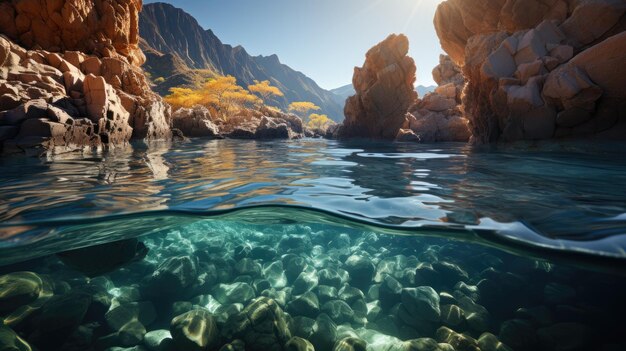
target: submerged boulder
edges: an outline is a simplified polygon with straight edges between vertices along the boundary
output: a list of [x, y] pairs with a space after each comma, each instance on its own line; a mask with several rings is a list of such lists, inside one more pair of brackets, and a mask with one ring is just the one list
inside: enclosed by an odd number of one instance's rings
[[246, 350], [255, 351], [277, 351], [282, 350], [284, 345], [291, 339], [291, 335], [284, 312], [282, 310], [274, 300], [265, 297], [261, 297], [253, 301], [241, 312], [233, 315], [228, 319], [224, 326], [223, 335], [229, 340], [240, 339], [244, 341], [246, 346]]
[[0, 277], [0, 316], [15, 310], [21, 306], [31, 303], [38, 298], [43, 288], [43, 283], [41, 279], [37, 274], [30, 272], [16, 272], [1, 276]]
[[196, 309], [183, 314], [176, 317], [172, 320], [170, 328], [174, 346], [178, 348], [193, 351], [198, 351], [212, 349], [217, 346], [219, 339], [219, 333], [215, 319], [208, 311], [200, 309]]
[[57, 256], [62, 262], [68, 266], [81, 272], [87, 276], [94, 277], [111, 272], [128, 263], [143, 259], [146, 255], [148, 251], [147, 247], [136, 239], [128, 239], [119, 241], [58, 253]]

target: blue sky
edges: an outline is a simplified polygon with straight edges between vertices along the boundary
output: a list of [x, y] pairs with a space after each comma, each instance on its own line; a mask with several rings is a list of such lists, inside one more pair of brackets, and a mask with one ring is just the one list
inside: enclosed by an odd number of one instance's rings
[[[433, 26], [433, 18], [436, 7], [442, 0], [203, 0], [165, 0], [193, 15], [204, 28], [211, 29], [223, 42], [234, 46], [241, 45], [252, 55], [266, 55], [277, 54], [282, 62], [314, 79], [322, 88], [331, 89], [350, 83], [354, 66], [362, 66], [366, 51], [392, 33], [404, 33], [409, 37], [411, 45], [410, 54], [415, 60], [418, 68], [418, 84], [427, 85], [433, 84], [431, 73], [433, 67], [437, 65], [439, 55], [442, 51]], [[154, 2], [149, 0], [144, 3]]]

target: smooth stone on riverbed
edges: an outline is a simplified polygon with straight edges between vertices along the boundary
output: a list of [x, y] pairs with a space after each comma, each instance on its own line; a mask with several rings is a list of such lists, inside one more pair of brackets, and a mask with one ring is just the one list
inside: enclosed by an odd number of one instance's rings
[[355, 286], [360, 288], [364, 288], [368, 286], [371, 282], [375, 272], [376, 268], [370, 259], [357, 255], [352, 255], [345, 261], [344, 268], [349, 274], [350, 278], [350, 283]]
[[37, 274], [30, 272], [16, 272], [1, 276], [0, 277], [0, 314], [12, 311], [37, 299], [41, 291], [42, 291], [43, 283], [41, 279]]
[[128, 303], [117, 306], [106, 312], [105, 317], [107, 323], [111, 329], [118, 331], [125, 325], [132, 321], [137, 321], [146, 326], [150, 325], [156, 318], [156, 310], [151, 302], [145, 301], [147, 302], [138, 302]]
[[147, 283], [148, 287], [144, 291], [149, 295], [155, 295], [160, 296], [164, 295], [183, 294], [185, 289], [191, 286], [197, 280], [197, 269], [198, 263], [196, 258], [191, 256], [179, 256], [166, 259], [154, 272], [148, 279]]
[[170, 331], [163, 329], [148, 332], [144, 335], [143, 344], [149, 351], [167, 351], [171, 346], [173, 342]]
[[274, 300], [265, 297], [261, 297], [254, 300], [239, 313], [230, 316], [224, 325], [223, 336], [229, 340], [240, 339], [244, 341], [246, 345], [246, 350], [253, 351], [264, 351], [281, 350], [287, 341], [291, 339], [291, 335], [284, 312]]
[[0, 350], [5, 351], [31, 351], [32, 349], [29, 344], [18, 336], [12, 329], [0, 325]]
[[336, 342], [334, 346], [333, 351], [366, 351], [367, 347], [367, 343], [363, 340], [358, 338], [352, 337], [347, 337]]
[[402, 289], [401, 298], [401, 302], [409, 314], [419, 319], [435, 322], [440, 320], [441, 312], [439, 303], [440, 299], [438, 294], [433, 288], [426, 286], [421, 287], [413, 288], [406, 288]]
[[350, 306], [344, 301], [340, 300], [331, 300], [323, 305], [321, 310], [325, 313], [337, 324], [350, 323], [354, 320], [354, 312]]
[[306, 292], [312, 290], [317, 287], [319, 282], [319, 278], [317, 273], [315, 269], [309, 266], [308, 269], [300, 273], [297, 279], [294, 281], [292, 293], [296, 295], [305, 293]]
[[241, 340], [233, 340], [233, 341], [229, 343], [222, 346], [219, 350], [220, 351], [245, 351], [245, 343]]
[[320, 310], [319, 300], [315, 294], [309, 291], [288, 303], [286, 310], [293, 316], [302, 316], [306, 317], [315, 318], [319, 314]]
[[315, 351], [315, 349], [313, 345], [307, 340], [299, 337], [292, 337], [285, 345], [285, 351]]
[[179, 348], [191, 351], [201, 351], [215, 347], [219, 339], [219, 334], [214, 317], [208, 311], [201, 309], [196, 309], [176, 317], [171, 322], [170, 330], [173, 340], [174, 345]]
[[255, 297], [255, 293], [253, 288], [249, 284], [240, 282], [237, 282], [232, 284], [219, 284], [215, 289], [213, 294], [216, 300], [223, 304], [241, 303], [245, 305]]

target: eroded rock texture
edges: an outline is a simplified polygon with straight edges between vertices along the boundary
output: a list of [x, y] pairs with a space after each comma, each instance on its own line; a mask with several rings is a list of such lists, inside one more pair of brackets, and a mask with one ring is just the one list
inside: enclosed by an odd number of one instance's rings
[[141, 7], [141, 1], [27, 0], [14, 0], [0, 3], [0, 147], [3, 153], [28, 152], [63, 152], [82, 148], [124, 144], [132, 138], [147, 139], [171, 139], [170, 108], [151, 89], [140, 66], [145, 59], [138, 47], [137, 17]]
[[447, 56], [440, 55], [440, 64], [433, 71], [433, 77], [438, 86], [434, 92], [426, 94], [422, 99], [418, 99], [406, 115], [406, 121], [397, 137], [397, 141], [440, 142], [467, 142], [470, 138], [470, 132], [467, 119], [463, 116], [461, 105], [461, 94], [465, 83], [459, 67]]
[[346, 137], [360, 137], [390, 139], [395, 139], [405, 120], [405, 116], [409, 108], [417, 98], [417, 94], [414, 90], [416, 67], [413, 59], [407, 56], [409, 45], [408, 38], [403, 35], [390, 35], [389, 37], [368, 51], [364, 66], [355, 68], [353, 79], [356, 94], [347, 100], [345, 108], [345, 120], [339, 136]]
[[467, 82], [464, 93], [463, 106], [470, 123], [475, 142], [508, 141], [596, 135], [604, 137], [626, 138], [626, 69], [623, 64], [626, 60], [626, 16], [626, 0], [447, 0], [439, 6], [434, 21], [442, 46], [456, 64], [461, 66]]

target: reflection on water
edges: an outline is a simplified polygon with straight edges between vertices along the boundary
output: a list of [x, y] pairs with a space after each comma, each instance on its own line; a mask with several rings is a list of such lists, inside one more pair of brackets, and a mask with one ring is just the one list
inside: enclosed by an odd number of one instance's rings
[[[15, 226], [68, 218], [93, 220], [98, 217], [160, 210], [197, 211], [225, 210], [251, 206], [274, 204], [291, 205], [313, 208], [375, 224], [409, 227], [436, 226], [452, 229], [496, 229], [507, 236], [524, 240], [543, 241], [552, 246], [571, 246], [623, 256], [626, 245], [622, 237], [626, 232], [626, 166], [623, 144], [593, 146], [572, 144], [499, 148], [476, 148], [461, 144], [420, 145], [416, 144], [312, 140], [267, 142], [219, 140], [213, 141], [196, 140], [188, 143], [120, 148], [107, 153], [87, 156], [68, 155], [52, 160], [17, 158], [0, 158], [0, 219], [5, 227], [0, 229], [0, 237], [20, 242], [53, 234], [62, 235], [62, 230], [33, 232]], [[550, 239], [567, 239], [555, 242]]]

